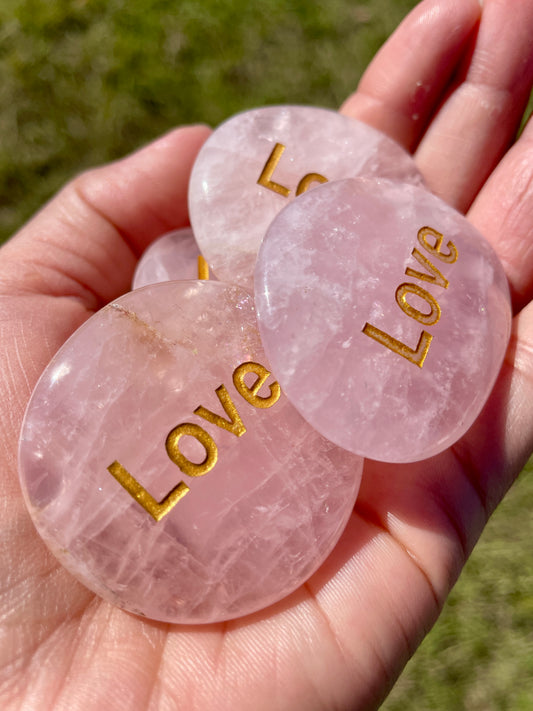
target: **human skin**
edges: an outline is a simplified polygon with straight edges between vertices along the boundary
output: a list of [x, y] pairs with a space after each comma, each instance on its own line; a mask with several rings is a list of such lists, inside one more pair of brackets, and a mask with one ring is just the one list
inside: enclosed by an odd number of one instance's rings
[[66, 338], [98, 308], [128, 290], [136, 261], [146, 246], [160, 234], [187, 224], [186, 187], [194, 157], [210, 130], [199, 125], [175, 130], [129, 157], [75, 178], [0, 251], [0, 408], [1, 426], [0, 611], [1, 615], [0, 706], [7, 711], [26, 709], [77, 711], [182, 709], [190, 711], [377, 709], [413, 652], [435, 621], [448, 594], [489, 517], [533, 451], [533, 269], [531, 238], [533, 211], [533, 125], [527, 126], [517, 142], [513, 142], [533, 81], [533, 2], [458, 0], [425, 0], [409, 15], [372, 62], [356, 90], [340, 110], [386, 132], [412, 152], [431, 189], [467, 215], [498, 252], [508, 277], [514, 306], [513, 332], [500, 377], [481, 415], [462, 440], [438, 457], [406, 466], [366, 462], [361, 491], [345, 533], [329, 559], [309, 581], [287, 599], [260, 613], [222, 624], [188, 627], [146, 621], [101, 601], [63, 570], [38, 538], [22, 500], [17, 471], [17, 440], [25, 407], [39, 375]]

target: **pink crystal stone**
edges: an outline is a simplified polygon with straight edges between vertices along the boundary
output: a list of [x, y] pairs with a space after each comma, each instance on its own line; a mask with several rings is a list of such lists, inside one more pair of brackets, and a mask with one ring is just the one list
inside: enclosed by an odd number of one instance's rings
[[191, 223], [201, 251], [219, 279], [253, 289], [253, 273], [258, 249], [267, 228], [278, 212], [297, 195], [327, 180], [333, 180], [361, 175], [377, 175], [420, 184], [422, 179], [411, 156], [390, 138], [367, 125], [329, 110], [302, 106], [277, 106], [257, 109], [236, 115], [217, 128], [201, 149], [191, 175], [189, 191], [189, 207]]
[[191, 228], [189, 227], [167, 233], [158, 238], [146, 249], [138, 263], [132, 282], [132, 290], [151, 284], [174, 280], [189, 280], [198, 278], [198, 259], [200, 252]]
[[271, 376], [259, 338], [252, 297], [238, 287], [208, 281], [167, 282], [131, 292], [98, 312], [69, 339], [43, 374], [31, 398], [21, 434], [20, 473], [27, 504], [39, 532], [62, 563], [91, 589], [119, 606], [157, 620], [186, 623], [204, 623], [232, 618], [263, 608], [293, 591], [317, 568], [335, 545], [351, 512], [359, 484], [363, 460], [331, 444], [311, 428], [286, 399]]
[[305, 195], [283, 210], [271, 225], [259, 253], [255, 278], [258, 318], [265, 351], [283, 391], [308, 422], [331, 441], [362, 456], [389, 462], [411, 462], [431, 456], [451, 445], [470, 427], [487, 399], [499, 371], [510, 335], [511, 311], [506, 276], [492, 248], [463, 216], [428, 191], [415, 186], [374, 179], [358, 179], [333, 182]]

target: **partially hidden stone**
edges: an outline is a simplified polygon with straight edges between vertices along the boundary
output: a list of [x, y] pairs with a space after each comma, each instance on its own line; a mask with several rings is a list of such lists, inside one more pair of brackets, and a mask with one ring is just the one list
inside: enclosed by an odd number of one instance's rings
[[511, 312], [508, 286], [504, 272], [492, 248], [463, 216], [429, 192], [415, 186], [374, 179], [354, 179], [324, 185], [295, 201], [281, 212], [269, 228], [258, 257], [255, 279], [257, 312], [263, 344], [272, 369], [287, 396], [309, 423], [331, 441], [361, 456], [388, 462], [411, 462], [435, 455], [456, 441], [470, 427], [488, 397], [501, 366], [510, 334]]
[[314, 572], [335, 545], [351, 512], [361, 477], [362, 460], [330, 443], [311, 428], [287, 400], [272, 377], [259, 338], [252, 297], [237, 287], [209, 281], [167, 282], [128, 293], [98, 312], [67, 341], [39, 380], [25, 415], [20, 444], [20, 474], [25, 497], [36, 527], [52, 551], [71, 572], [102, 597], [133, 612], [166, 622], [205, 623], [233, 618], [266, 607], [294, 590]]
[[275, 106], [252, 110], [236, 115], [218, 127], [202, 147], [194, 165], [189, 185], [189, 208], [191, 224], [201, 251], [219, 279], [252, 289], [256, 256], [265, 231], [278, 212], [297, 195], [323, 182], [362, 175], [376, 175], [421, 184], [422, 178], [411, 156], [390, 138], [365, 124], [327, 109], [301, 106]]
[[174, 280], [193, 280], [199, 278], [198, 267], [198, 258], [200, 254], [192, 229], [188, 227], [172, 231], [163, 235], [157, 239], [145, 250], [138, 263], [132, 282], [132, 290], [151, 284]]

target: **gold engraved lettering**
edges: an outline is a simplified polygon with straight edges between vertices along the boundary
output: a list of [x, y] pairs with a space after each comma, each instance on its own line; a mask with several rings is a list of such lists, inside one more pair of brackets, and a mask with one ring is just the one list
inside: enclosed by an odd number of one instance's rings
[[265, 164], [257, 183], [285, 197], [288, 197], [290, 193], [289, 189], [271, 180], [272, 175], [278, 163], [285, 148], [284, 144], [276, 143], [270, 155]]
[[[419, 286], [411, 283], [402, 283], [396, 291], [396, 300], [401, 309], [409, 316], [425, 325], [432, 325], [438, 322], [441, 315], [441, 310], [439, 305], [435, 298], [428, 292]], [[411, 305], [407, 301], [407, 293], [413, 293], [427, 302], [431, 309], [428, 314], [422, 312]]]
[[428, 273], [424, 273], [410, 268], [406, 269], [405, 273], [407, 276], [416, 278], [434, 284], [443, 288], [447, 289], [449, 285], [448, 281], [429, 259], [426, 258], [416, 247], [412, 252], [412, 254], [419, 263], [422, 266], [426, 268]]
[[311, 184], [315, 182], [322, 183], [328, 182], [327, 178], [317, 173], [309, 173], [302, 178], [298, 184], [296, 191], [297, 197], [307, 191]]
[[[270, 396], [263, 397], [258, 395], [259, 391], [271, 374], [265, 367], [260, 364], [253, 362], [245, 362], [237, 367], [233, 374], [233, 381], [236, 389], [244, 399], [256, 408], [269, 408], [275, 404], [279, 398], [282, 390], [276, 381], [269, 385], [270, 392]], [[245, 375], [251, 372], [257, 375], [257, 379], [251, 387], [246, 384], [244, 380]]]
[[112, 475], [126, 490], [156, 521], [160, 521], [190, 490], [188, 486], [182, 481], [175, 487], [159, 502], [145, 489], [137, 481], [117, 460], [106, 468]]
[[[192, 477], [197, 477], [202, 476], [211, 470], [216, 464], [218, 457], [218, 450], [216, 444], [210, 435], [202, 428], [199, 425], [191, 423], [182, 423], [176, 427], [168, 434], [165, 445], [168, 456], [184, 473]], [[192, 462], [183, 455], [179, 448], [179, 440], [186, 435], [192, 436], [205, 447], [206, 454], [204, 460], [199, 463]]]
[[209, 267], [207, 262], [203, 256], [199, 254], [198, 259], [198, 280], [209, 280]]
[[[454, 263], [458, 258], [458, 251], [453, 242], [449, 241], [447, 243], [448, 252], [442, 252], [441, 248], [444, 237], [441, 233], [431, 227], [425, 226], [418, 231], [418, 239], [423, 248], [427, 250], [430, 254], [434, 255], [443, 262], [450, 263]], [[435, 240], [434, 244], [428, 243], [428, 237], [433, 237]]]
[[239, 437], [245, 433], [246, 429], [228, 392], [225, 386], [221, 385], [215, 391], [221, 404], [229, 419], [227, 420], [200, 405], [193, 412], [216, 426], [224, 429]]
[[418, 344], [414, 350], [385, 332], [370, 324], [366, 323], [363, 329], [363, 333], [419, 367], [422, 368], [428, 352], [433, 337], [427, 331], [423, 330], [419, 338]]

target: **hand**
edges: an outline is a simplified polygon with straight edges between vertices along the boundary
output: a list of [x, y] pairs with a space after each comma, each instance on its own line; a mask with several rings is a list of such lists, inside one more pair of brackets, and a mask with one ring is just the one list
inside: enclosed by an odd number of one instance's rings
[[509, 151], [533, 82], [533, 1], [485, 0], [483, 11], [476, 0], [426, 0], [407, 18], [371, 64], [355, 93], [341, 110], [380, 128], [412, 151], [431, 188], [467, 215], [499, 253], [511, 284], [515, 314], [512, 339], [499, 380], [481, 416], [460, 443], [438, 457], [412, 465], [392, 466], [368, 461], [355, 511], [339, 544], [320, 570], [292, 596], [262, 613], [224, 624], [188, 628], [145, 621], [99, 600], [61, 568], [36, 535], [20, 494], [16, 463], [17, 441], [24, 409], [37, 378], [60, 345], [91, 313], [128, 289], [136, 259], [155, 236], [187, 223], [186, 192], [192, 161], [209, 130], [197, 126], [176, 130], [123, 161], [86, 173], [71, 183], [0, 251], [0, 313], [2, 365], [0, 372], [2, 502], [0, 596], [3, 644], [0, 671], [0, 699], [2, 709], [136, 710], [155, 709], [253, 709], [375, 709], [431, 625], [489, 516], [533, 451], [533, 268], [529, 235], [533, 214], [533, 127], [528, 127]]

